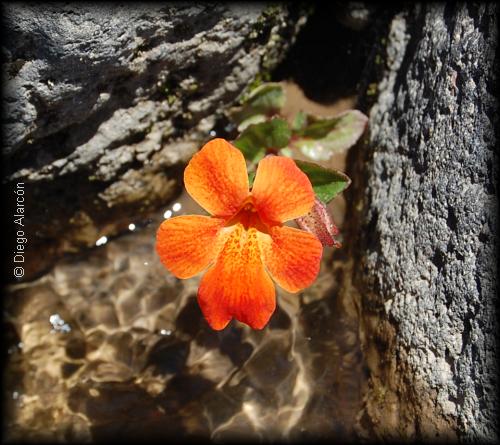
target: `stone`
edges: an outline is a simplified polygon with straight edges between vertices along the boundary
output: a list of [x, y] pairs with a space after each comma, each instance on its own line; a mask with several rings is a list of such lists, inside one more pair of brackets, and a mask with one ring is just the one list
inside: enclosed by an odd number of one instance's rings
[[304, 10], [290, 6], [274, 6], [264, 3], [248, 4], [192, 3], [176, 2], [165, 4], [130, 5], [88, 4], [34, 5], [19, 3], [5, 5], [3, 21], [5, 38], [3, 45], [4, 131], [3, 158], [6, 191], [15, 188], [17, 183], [24, 182], [30, 250], [45, 253], [32, 256], [25, 278], [36, 276], [64, 252], [74, 252], [93, 245], [100, 236], [118, 234], [127, 227], [131, 215], [144, 217], [180, 192], [183, 165], [210, 135], [224, 109], [233, 104], [258, 73], [269, 71], [281, 60], [306, 18]]
[[358, 291], [363, 349], [370, 372], [369, 390], [365, 396], [365, 407], [359, 418], [359, 429], [366, 437], [388, 440], [433, 440], [498, 441], [498, 407], [496, 390], [498, 383], [498, 321], [494, 314], [497, 289], [498, 214], [496, 130], [498, 126], [497, 73], [498, 10], [495, 4], [415, 4], [394, 16], [387, 36], [384, 71], [378, 85], [378, 97], [370, 113], [370, 129], [366, 146], [357, 148], [350, 161], [353, 184], [346, 199], [351, 201], [351, 231], [355, 270], [352, 280]]

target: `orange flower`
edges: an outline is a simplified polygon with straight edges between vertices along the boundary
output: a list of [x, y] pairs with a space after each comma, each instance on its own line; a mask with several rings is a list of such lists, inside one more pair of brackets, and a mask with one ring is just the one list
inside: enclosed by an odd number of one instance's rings
[[283, 222], [297, 218], [309, 212], [314, 204], [314, 194], [310, 181], [291, 159], [277, 156], [266, 157], [259, 162], [253, 186], [250, 192], [245, 160], [241, 152], [224, 139], [217, 138], [207, 143], [190, 161], [184, 172], [185, 187], [193, 199], [213, 216], [192, 215], [181, 216], [166, 220], [158, 227], [156, 248], [163, 265], [178, 278], [189, 278], [209, 268], [201, 281], [198, 293], [198, 302], [209, 325], [216, 330], [224, 329], [233, 317], [255, 329], [261, 329], [266, 325], [275, 309], [275, 287], [269, 276], [288, 292], [296, 292], [310, 285], [316, 277], [319, 270], [323, 246], [313, 235], [301, 230], [285, 226]]

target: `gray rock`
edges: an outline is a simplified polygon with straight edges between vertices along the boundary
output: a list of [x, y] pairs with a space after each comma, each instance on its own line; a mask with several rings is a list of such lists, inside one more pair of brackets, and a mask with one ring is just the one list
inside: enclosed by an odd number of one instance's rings
[[492, 4], [440, 4], [416, 5], [394, 17], [389, 31], [384, 75], [378, 86], [378, 99], [371, 111], [368, 147], [354, 161], [351, 220], [359, 222], [352, 227], [357, 267], [353, 281], [358, 290], [364, 351], [370, 371], [370, 385], [364, 411], [360, 416], [360, 430], [369, 436], [388, 439], [419, 438], [430, 440], [452, 438], [468, 441], [486, 440], [494, 442], [498, 440], [497, 368], [499, 331], [494, 309], [497, 292], [498, 156], [495, 146], [498, 123], [498, 105], [496, 92], [497, 7]]
[[269, 70], [279, 62], [305, 19], [299, 9], [286, 6], [270, 6], [264, 3], [247, 4], [196, 3], [180, 2], [162, 4], [126, 5], [112, 4], [94, 5], [83, 3], [42, 5], [11, 3], [4, 6], [4, 63], [3, 70], [4, 98], [4, 156], [7, 188], [15, 187], [16, 182], [25, 182], [31, 246], [52, 252], [73, 251], [93, 244], [97, 235], [117, 233], [132, 213], [145, 213], [164, 203], [179, 189], [180, 167], [208, 138], [217, 118], [227, 106], [232, 104], [257, 73]]

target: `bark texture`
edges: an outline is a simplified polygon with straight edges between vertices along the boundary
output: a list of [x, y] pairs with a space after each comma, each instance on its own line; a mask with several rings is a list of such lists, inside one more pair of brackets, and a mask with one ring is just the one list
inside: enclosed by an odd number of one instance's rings
[[384, 73], [378, 85], [378, 98], [370, 113], [370, 129], [367, 146], [352, 154], [353, 202], [351, 220], [359, 222], [353, 227], [356, 270], [352, 281], [359, 292], [358, 303], [361, 316], [361, 334], [370, 375], [370, 386], [359, 422], [361, 434], [388, 439], [458, 439], [468, 441], [498, 439], [497, 414], [497, 390], [498, 328], [495, 310], [497, 286], [497, 152], [495, 148], [498, 110], [496, 77], [497, 9], [495, 4], [440, 4], [416, 4], [393, 18], [387, 38]]
[[238, 4], [180, 2], [176, 3], [136, 5], [70, 3], [57, 5], [8, 4], [4, 6], [3, 82], [4, 92], [3, 112], [4, 154], [7, 192], [19, 182], [24, 182], [30, 247], [46, 253], [28, 268], [38, 272], [52, 256], [93, 244], [99, 236], [113, 234], [127, 226], [131, 215], [144, 214], [165, 202], [178, 190], [182, 164], [194, 153], [216, 125], [217, 118], [258, 74], [270, 70], [281, 60], [305, 18], [298, 7], [260, 3]]

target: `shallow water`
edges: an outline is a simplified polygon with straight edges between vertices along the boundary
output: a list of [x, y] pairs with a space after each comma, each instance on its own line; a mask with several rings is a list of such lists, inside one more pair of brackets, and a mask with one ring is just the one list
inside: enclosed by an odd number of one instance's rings
[[[196, 294], [200, 277], [180, 281], [166, 271], [157, 258], [154, 247], [155, 233], [167, 209], [174, 214], [201, 213], [197, 205], [185, 194], [176, 200], [182, 208], [174, 213], [173, 203], [147, 222], [133, 221], [136, 229], [117, 238], [100, 242], [93, 250], [61, 260], [47, 275], [33, 282], [14, 285], [7, 289], [5, 313], [8, 353], [4, 389], [5, 410], [4, 433], [5, 440], [95, 441], [108, 439], [209, 437], [217, 441], [232, 439], [255, 440], [351, 437], [360, 406], [365, 378], [359, 344], [355, 311], [346, 298], [338, 299], [340, 282], [336, 268], [346, 260], [341, 250], [325, 249], [320, 275], [311, 287], [298, 294], [290, 294], [277, 287], [278, 308], [267, 327], [257, 332], [233, 320], [225, 331], [212, 331], [203, 318], [196, 302]], [[341, 229], [345, 204], [340, 197], [329, 205]], [[332, 159], [332, 164], [343, 170], [343, 156]]]

